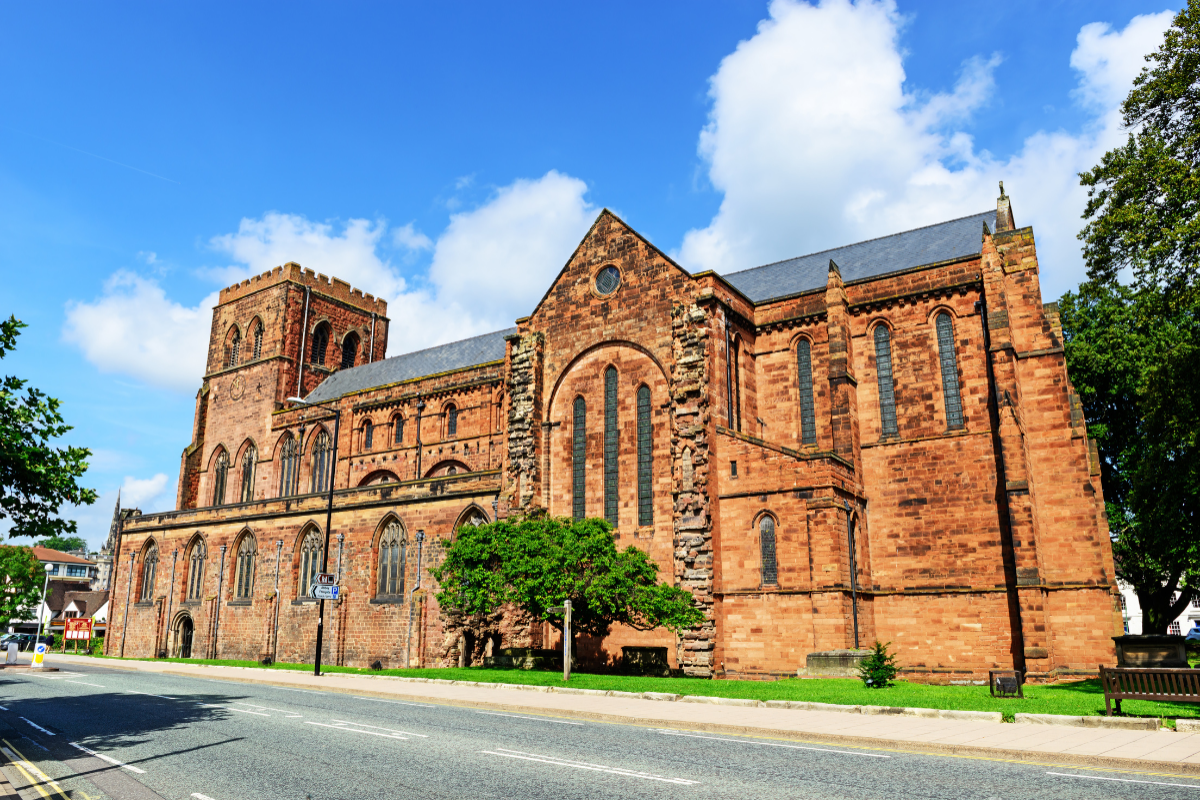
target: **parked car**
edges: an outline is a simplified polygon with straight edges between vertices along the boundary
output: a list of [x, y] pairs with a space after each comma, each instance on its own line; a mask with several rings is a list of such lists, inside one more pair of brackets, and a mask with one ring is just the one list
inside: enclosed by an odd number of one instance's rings
[[1200, 623], [1198, 623], [1186, 634], [1186, 640], [1190, 642], [1200, 642]]
[[[7, 648], [8, 641], [16, 641], [19, 651], [33, 650], [38, 637], [34, 634], [24, 633], [16, 633], [14, 634], [7, 634], [3, 637], [0, 637], [0, 646]], [[49, 647], [53, 645], [54, 640], [52, 635], [43, 634], [39, 639]]]

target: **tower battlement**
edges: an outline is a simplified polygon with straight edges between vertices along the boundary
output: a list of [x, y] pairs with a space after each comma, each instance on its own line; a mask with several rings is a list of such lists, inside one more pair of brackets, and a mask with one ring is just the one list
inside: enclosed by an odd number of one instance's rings
[[310, 287], [314, 291], [319, 292], [368, 312], [373, 312], [381, 316], [387, 316], [387, 302], [352, 286], [347, 282], [336, 277], [330, 277], [305, 268], [295, 262], [288, 262], [269, 271], [251, 277], [219, 291], [219, 304], [225, 304], [283, 282], [292, 282]]

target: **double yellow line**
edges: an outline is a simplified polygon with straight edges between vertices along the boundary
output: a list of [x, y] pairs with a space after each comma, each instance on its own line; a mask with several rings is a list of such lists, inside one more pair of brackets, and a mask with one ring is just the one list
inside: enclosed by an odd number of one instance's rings
[[[56, 797], [62, 800], [70, 800], [56, 781], [52, 779], [35, 766], [10, 742], [6, 739], [1, 739], [7, 747], [0, 747], [11, 763], [29, 782], [31, 786], [39, 792], [42, 797], [48, 799]], [[45, 785], [53, 789], [53, 794], [47, 792]]]

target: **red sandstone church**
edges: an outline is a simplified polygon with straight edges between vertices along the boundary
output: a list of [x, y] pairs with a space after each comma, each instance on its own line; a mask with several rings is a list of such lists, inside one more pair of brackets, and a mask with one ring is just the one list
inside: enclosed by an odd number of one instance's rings
[[[660, 577], [692, 592], [708, 621], [680, 635], [619, 629], [579, 647], [584, 664], [615, 663], [625, 646], [666, 646], [672, 666], [692, 675], [796, 674], [810, 653], [891, 641], [909, 678], [944, 681], [1014, 666], [1040, 678], [1090, 671], [1112, 659], [1112, 641], [1122, 627], [1095, 449], [1066, 371], [1056, 306], [1042, 303], [1033, 231], [1015, 227], [1007, 196], [996, 210], [731, 274], [689, 273], [611, 213], [604, 211], [529, 315], [506, 330], [386, 359], [387, 303], [292, 262], [220, 292], [190, 445], [183, 452], [176, 511], [126, 518], [117, 537], [109, 653], [312, 662], [317, 608], [305, 593], [322, 560], [328, 481], [336, 488], [328, 562], [343, 590], [327, 615], [324, 663], [394, 667], [478, 664], [497, 647], [552, 647], [558, 637], [546, 623], [508, 617], [491, 630], [465, 630], [439, 612], [431, 571], [459, 526], [539, 507], [554, 515], [608, 518], [620, 546], [643, 547], [660, 566]], [[340, 413], [340, 434], [333, 462], [334, 408]], [[297, 394], [318, 407], [288, 403]]]

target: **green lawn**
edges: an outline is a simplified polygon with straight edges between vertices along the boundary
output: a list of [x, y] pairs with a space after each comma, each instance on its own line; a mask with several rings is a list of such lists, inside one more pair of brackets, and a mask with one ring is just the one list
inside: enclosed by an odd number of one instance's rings
[[[1002, 711], [1007, 715], [1019, 712], [1084, 716], [1105, 714], [1105, 705], [1098, 679], [1025, 687], [1025, 699], [993, 699], [986, 686], [938, 686], [901, 681], [886, 689], [869, 689], [856, 679], [789, 679], [774, 681], [714, 680], [695, 678], [658, 678], [574, 673], [569, 683], [571, 687], [636, 692], [655, 692], [764, 700], [790, 700], [852, 705], [902, 706], [960, 710]], [[516, 684], [563, 686], [560, 672], [486, 669], [482, 668], [408, 669], [389, 669], [378, 672], [366, 669], [331, 666], [322, 668], [326, 672], [370, 674]], [[1200, 718], [1200, 705], [1124, 700], [1122, 707], [1127, 716], [1183, 717]], [[277, 664], [267, 668], [254, 661], [169, 659], [180, 663], [221, 665], [286, 670], [312, 670], [311, 664]]]

